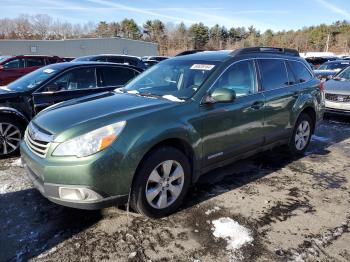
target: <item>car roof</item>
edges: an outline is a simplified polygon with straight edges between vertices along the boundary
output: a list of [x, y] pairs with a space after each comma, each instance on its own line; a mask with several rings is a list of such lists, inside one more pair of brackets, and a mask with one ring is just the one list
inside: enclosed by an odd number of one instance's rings
[[216, 61], [223, 61], [230, 58], [231, 57], [230, 55], [232, 52], [232, 50], [222, 50], [218, 51], [203, 51], [191, 54], [173, 57], [172, 60], [190, 60], [188, 61], [195, 60]]
[[136, 59], [141, 60], [141, 58], [136, 56], [127, 55], [121, 54], [99, 54], [97, 55], [92, 55], [77, 57], [77, 59], [82, 58], [86, 58], [103, 57], [121, 57], [132, 58]]
[[176, 59], [177, 60], [195, 60], [214, 61], [218, 61], [223, 62], [232, 58], [241, 56], [245, 55], [246, 56], [252, 55], [256, 56], [258, 55], [264, 57], [279, 57], [281, 58], [292, 57], [296, 59], [301, 59], [301, 58], [297, 50], [285, 48], [263, 47], [253, 47], [249, 48], [242, 48], [234, 50], [235, 51], [230, 50], [208, 51], [202, 51], [191, 54], [173, 57], [172, 60]]
[[69, 68], [84, 66], [88, 65], [91, 66], [102, 66], [121, 67], [129, 68], [139, 70], [137, 71], [141, 71], [143, 70], [139, 68], [131, 65], [121, 64], [105, 62], [84, 61], [83, 61], [79, 61], [75, 62], [66, 62], [51, 64], [45, 67], [45, 68], [49, 68], [59, 70], [63, 70]]

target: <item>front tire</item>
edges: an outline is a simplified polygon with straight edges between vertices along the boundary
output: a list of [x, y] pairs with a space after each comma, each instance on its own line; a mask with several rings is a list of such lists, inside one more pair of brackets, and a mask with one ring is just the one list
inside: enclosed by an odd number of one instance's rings
[[135, 176], [131, 191], [130, 200], [131, 207], [136, 211], [148, 217], [157, 218], [166, 216], [176, 211], [182, 203], [183, 200], [189, 188], [191, 176], [191, 170], [189, 162], [186, 156], [180, 151], [171, 147], [160, 147], [150, 152], [142, 162]]
[[23, 137], [25, 128], [24, 127], [19, 121], [8, 116], [1, 116], [0, 119], [0, 158], [5, 158], [10, 156], [17, 155], [19, 154], [19, 150], [20, 142]]
[[304, 155], [305, 152], [310, 142], [314, 125], [315, 124], [311, 117], [307, 114], [306, 113], [302, 113], [299, 117], [296, 123], [294, 128], [292, 137], [289, 144], [289, 151], [294, 155], [299, 156]]

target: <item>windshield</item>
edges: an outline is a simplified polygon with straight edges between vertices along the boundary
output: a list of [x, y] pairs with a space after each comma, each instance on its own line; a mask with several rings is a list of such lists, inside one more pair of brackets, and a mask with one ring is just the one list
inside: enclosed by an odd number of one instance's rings
[[8, 59], [9, 58], [11, 57], [9, 56], [0, 56], [0, 62], [2, 62]]
[[7, 85], [6, 88], [7, 89], [11, 91], [25, 91], [30, 90], [38, 86], [44, 81], [56, 74], [58, 73], [58, 70], [53, 69], [49, 67], [45, 67], [32, 72], [26, 75]]
[[207, 61], [167, 60], [155, 65], [141, 74], [126, 85], [123, 91], [143, 95], [161, 96], [167, 98], [187, 99], [191, 97], [213, 71], [218, 62]]
[[350, 81], [350, 66], [348, 67], [335, 76], [334, 79], [338, 79]]
[[326, 63], [320, 66], [319, 69], [322, 70], [340, 70], [348, 66], [349, 66], [350, 62], [349, 63], [347, 62], [339, 62], [337, 63]]

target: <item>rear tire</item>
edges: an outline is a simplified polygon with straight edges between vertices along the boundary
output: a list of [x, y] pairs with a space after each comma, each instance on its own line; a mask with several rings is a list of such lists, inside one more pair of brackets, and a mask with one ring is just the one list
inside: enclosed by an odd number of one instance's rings
[[155, 149], [148, 154], [142, 162], [135, 176], [131, 191], [130, 200], [131, 207], [137, 212], [149, 217], [158, 218], [166, 216], [176, 211], [180, 206], [190, 186], [191, 174], [190, 164], [186, 156], [180, 151], [174, 148], [166, 146]]
[[22, 123], [17, 120], [16, 118], [12, 118], [9, 116], [1, 116], [0, 119], [0, 158], [4, 158], [9, 157], [15, 155], [19, 155], [19, 150], [20, 142], [24, 136], [24, 132], [25, 128]]
[[302, 113], [299, 117], [295, 125], [292, 136], [290, 142], [288, 146], [289, 151], [292, 155], [299, 156], [304, 155], [305, 152], [310, 142], [314, 125], [315, 124], [311, 117], [307, 114], [306, 113]]

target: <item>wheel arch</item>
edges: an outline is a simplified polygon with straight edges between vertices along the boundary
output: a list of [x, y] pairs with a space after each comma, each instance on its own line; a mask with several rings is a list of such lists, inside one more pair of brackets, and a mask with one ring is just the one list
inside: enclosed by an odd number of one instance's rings
[[8, 116], [12, 117], [17, 120], [25, 127], [29, 124], [29, 121], [27, 117], [19, 111], [16, 109], [8, 107], [0, 107], [0, 117], [4, 116]]

